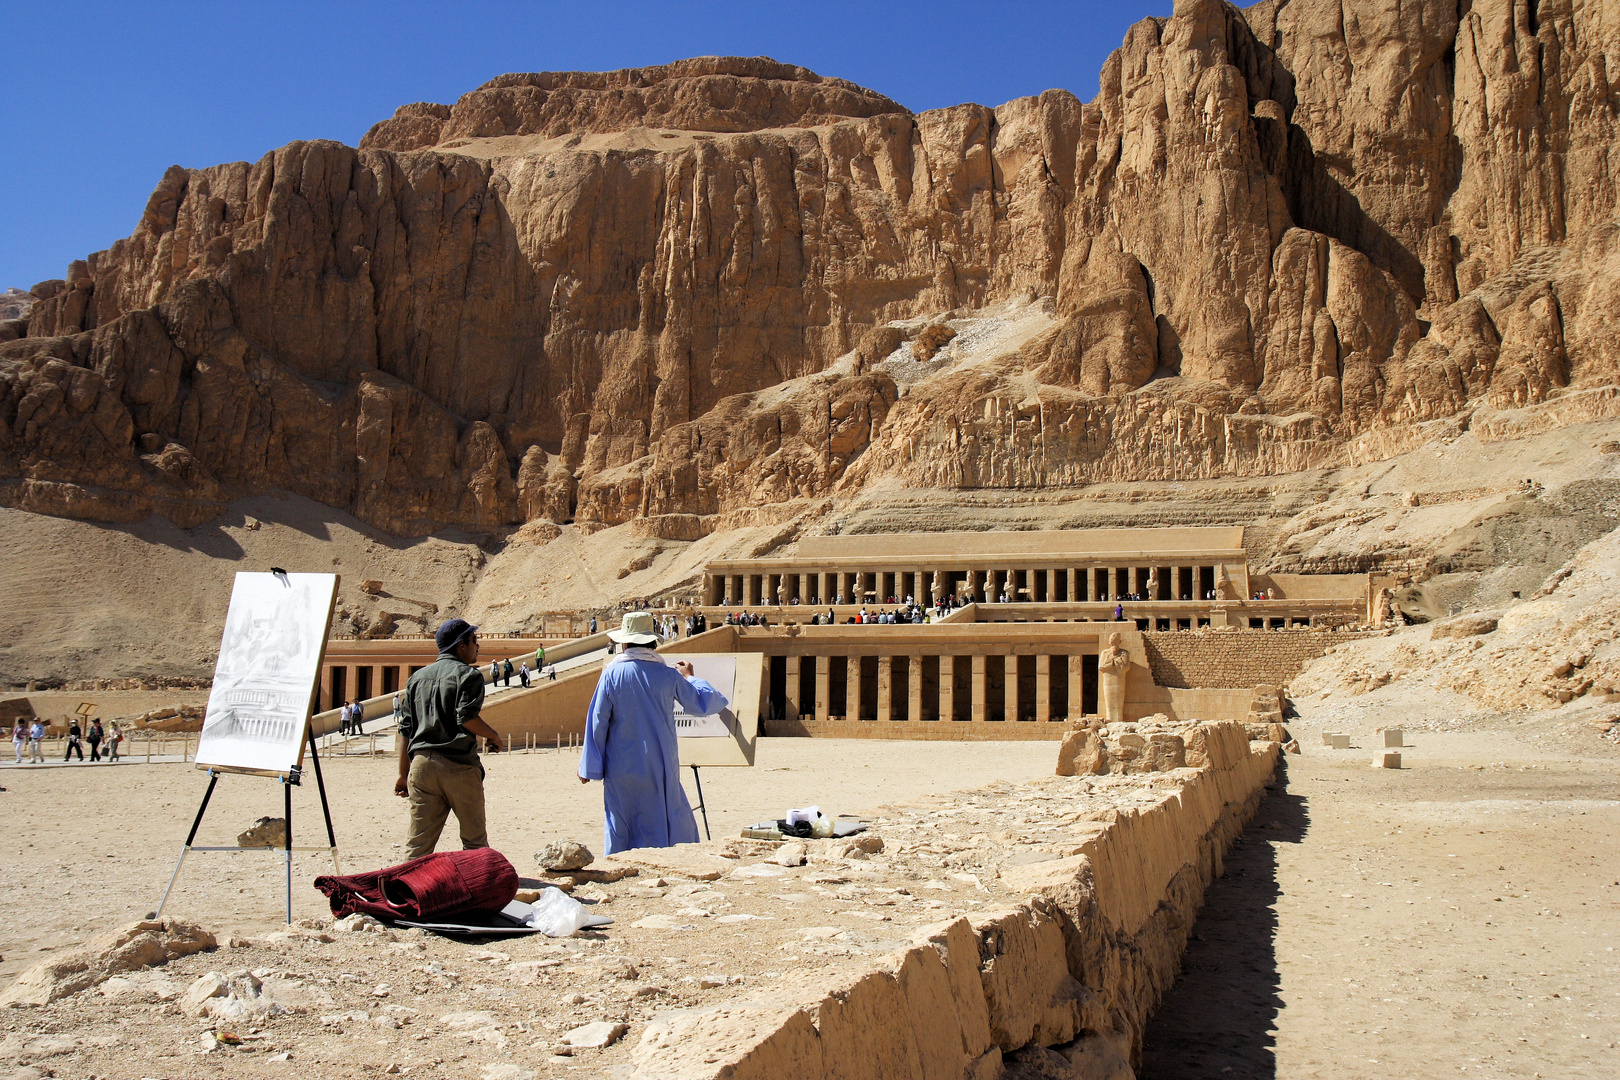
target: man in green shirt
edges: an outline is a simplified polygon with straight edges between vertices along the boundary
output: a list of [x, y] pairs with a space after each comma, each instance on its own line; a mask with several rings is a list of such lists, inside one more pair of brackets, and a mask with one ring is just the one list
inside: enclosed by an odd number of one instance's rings
[[482, 767], [477, 752], [477, 737], [486, 738], [491, 753], [499, 750], [499, 737], [480, 716], [485, 690], [482, 674], [477, 668], [479, 645], [475, 627], [458, 618], [444, 622], [435, 633], [439, 654], [435, 662], [409, 677], [399, 712], [399, 771], [394, 794], [409, 799], [409, 822], [406, 849], [407, 861], [433, 852], [450, 811], [456, 812], [463, 849], [487, 847]]

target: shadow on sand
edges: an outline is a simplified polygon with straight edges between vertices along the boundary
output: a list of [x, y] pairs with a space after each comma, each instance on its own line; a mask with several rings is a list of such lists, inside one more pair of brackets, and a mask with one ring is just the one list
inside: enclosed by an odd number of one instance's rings
[[1288, 793], [1285, 766], [1275, 780], [1279, 790], [1269, 791], [1252, 822], [1224, 858], [1225, 874], [1210, 886], [1183, 959], [1183, 971], [1146, 1029], [1139, 1077], [1143, 1080], [1185, 1080], [1208, 1077], [1217, 1080], [1272, 1080], [1277, 1076], [1273, 1032], [1282, 1005], [1275, 949], [1278, 890], [1276, 844], [1302, 842], [1310, 824], [1305, 796]]

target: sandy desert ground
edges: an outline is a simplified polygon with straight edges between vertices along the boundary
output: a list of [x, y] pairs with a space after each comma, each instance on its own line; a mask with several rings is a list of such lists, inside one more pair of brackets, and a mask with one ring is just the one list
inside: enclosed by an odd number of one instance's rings
[[[1147, 1034], [1143, 1077], [1612, 1076], [1620, 1032], [1615, 916], [1620, 907], [1620, 784], [1615, 747], [1593, 736], [1575, 746], [1542, 738], [1557, 721], [1544, 715], [1476, 720], [1470, 732], [1414, 731], [1399, 773], [1368, 768], [1377, 711], [1358, 703], [1315, 706], [1293, 724], [1306, 749], [1288, 764], [1209, 896], [1180, 980]], [[94, 1048], [120, 1031], [98, 1021], [100, 996], [90, 990], [49, 1008], [0, 1014], [0, 1066], [100, 1073], [150, 1076], [285, 1075], [277, 1050], [322, 1076], [371, 1076], [390, 1063], [419, 1076], [624, 1075], [628, 1056], [551, 1058], [558, 1025], [597, 1019], [607, 1000], [594, 984], [543, 1013], [538, 991], [479, 980], [429, 988], [407, 1003], [426, 1010], [492, 1011], [511, 1021], [511, 1037], [497, 1041], [341, 1022], [295, 1038], [266, 1023], [261, 1054], [197, 1055], [198, 1020], [164, 1015], [130, 1046]], [[8, 827], [0, 838], [0, 975], [6, 976], [153, 906], [204, 783], [197, 771], [180, 765], [3, 769]], [[769, 739], [754, 770], [710, 771], [704, 779], [716, 836], [805, 801], [843, 812], [999, 780], [1019, 782], [1048, 774], [1056, 747], [1047, 743], [884, 743]], [[531, 874], [530, 852], [555, 837], [598, 838], [599, 791], [576, 784], [567, 752], [492, 759], [489, 786], [493, 841]], [[262, 938], [280, 926], [280, 865], [268, 854], [194, 855], [172, 905], [222, 935]], [[334, 759], [327, 770], [347, 869], [395, 862], [403, 808], [388, 795], [389, 761]], [[220, 842], [279, 801], [274, 782], [232, 777], [222, 784], [201, 839]], [[365, 956], [342, 942], [280, 961], [280, 968], [360, 972], [332, 986], [340, 1007], [377, 1010]], [[307, 883], [323, 866], [319, 855], [298, 855], [295, 916], [321, 915], [324, 901]], [[682, 1003], [679, 965], [661, 973], [655, 962], [638, 985], [670, 987], [632, 1017]], [[430, 938], [421, 953], [458, 970], [479, 967], [479, 947]], [[176, 985], [232, 962], [229, 949], [173, 962]], [[314, 792], [306, 787], [294, 807], [299, 837], [312, 839]], [[493, 946], [519, 962], [557, 945], [532, 939]], [[1330, 752], [1317, 736], [1324, 730], [1352, 730], [1360, 749]], [[613, 912], [626, 919], [650, 903], [627, 890]], [[723, 970], [738, 963], [733, 953], [700, 961]]]

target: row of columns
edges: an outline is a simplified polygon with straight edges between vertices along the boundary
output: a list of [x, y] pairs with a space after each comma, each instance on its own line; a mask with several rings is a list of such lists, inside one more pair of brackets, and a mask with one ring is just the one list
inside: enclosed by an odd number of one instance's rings
[[[843, 676], [843, 709], [834, 714], [834, 656], [786, 656], [785, 695], [794, 712], [820, 720], [834, 716], [881, 721], [938, 719], [984, 721], [990, 719], [1053, 721], [1097, 713], [1097, 654], [1082, 654], [894, 656], [846, 656]], [[876, 661], [876, 691], [874, 708], [861, 709], [865, 661]], [[1021, 695], [1020, 661], [1033, 660], [1032, 700], [1026, 702]], [[937, 661], [937, 673], [932, 681], [938, 697], [925, 694], [925, 659]], [[803, 701], [805, 664], [814, 665], [814, 702]], [[999, 701], [992, 697], [992, 683], [999, 683]]]
[[410, 672], [416, 670], [416, 665], [390, 664], [328, 663], [323, 666], [317, 711], [325, 711], [336, 707], [344, 701], [378, 696], [393, 692], [403, 686]]
[[[1156, 600], [1198, 600], [1217, 587], [1219, 566], [1206, 565], [1153, 567], [1144, 565], [1043, 568], [976, 569], [945, 572], [945, 592], [981, 602], [997, 602], [1002, 596], [1041, 602], [1075, 602], [1115, 600], [1132, 593]], [[888, 597], [912, 597], [925, 607], [941, 597], [934, 596], [934, 572], [918, 569], [883, 571], [798, 571], [710, 574], [706, 602], [714, 606], [756, 607], [771, 604], [827, 605], [842, 596], [846, 604], [886, 603]]]

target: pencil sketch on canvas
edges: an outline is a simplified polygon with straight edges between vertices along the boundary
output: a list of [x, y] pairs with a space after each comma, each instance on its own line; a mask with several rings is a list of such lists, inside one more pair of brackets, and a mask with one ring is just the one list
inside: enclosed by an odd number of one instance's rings
[[336, 587], [335, 574], [237, 573], [196, 758], [197, 765], [280, 773], [285, 773], [301, 762], [309, 710], [319, 670]]

